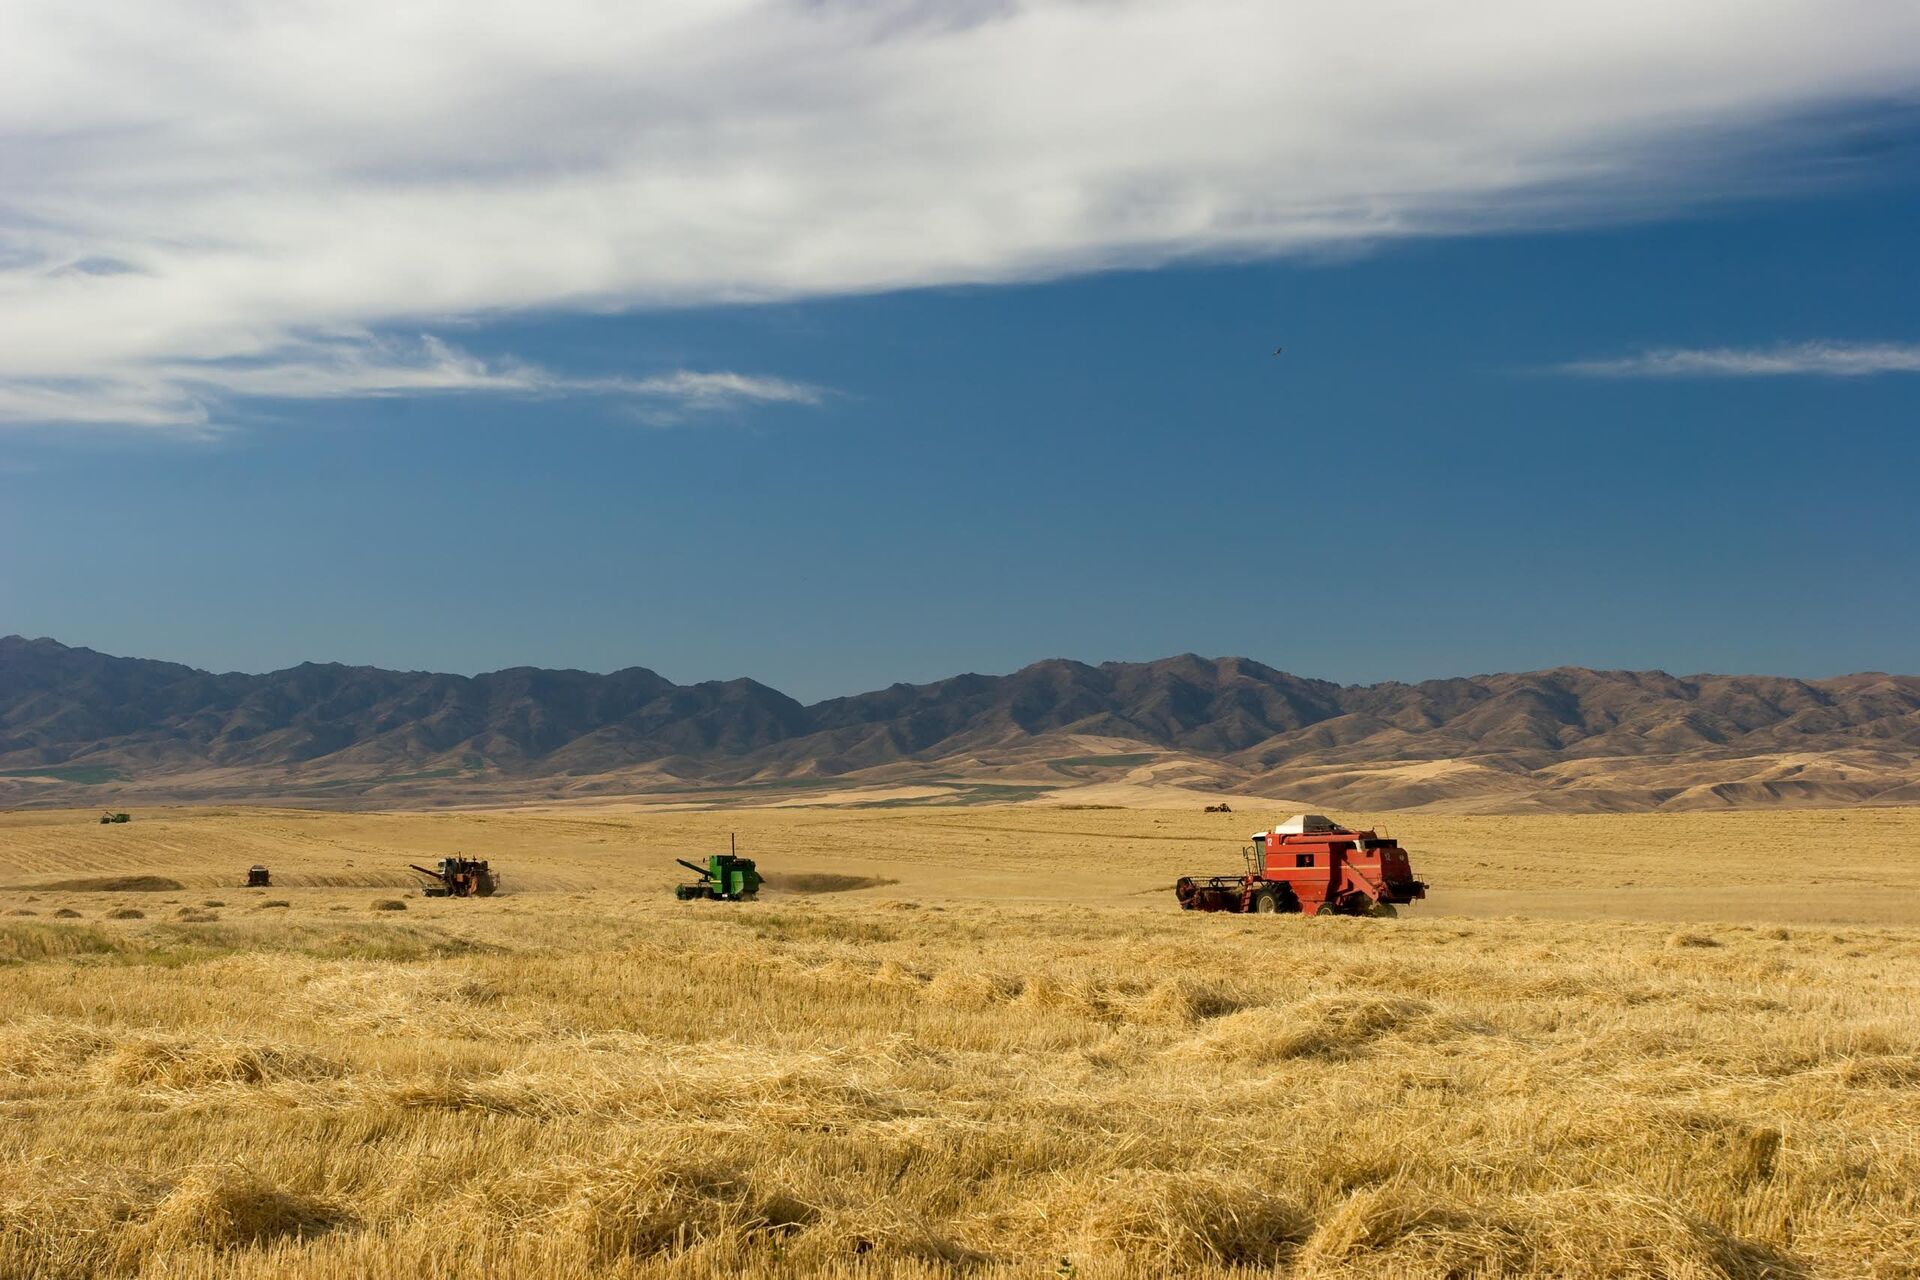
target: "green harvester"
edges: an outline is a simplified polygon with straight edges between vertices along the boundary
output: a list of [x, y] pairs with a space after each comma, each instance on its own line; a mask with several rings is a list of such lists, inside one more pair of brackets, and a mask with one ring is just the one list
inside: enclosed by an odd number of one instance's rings
[[725, 855], [712, 855], [705, 868], [684, 859], [675, 859], [678, 863], [701, 877], [699, 881], [675, 887], [675, 897], [683, 901], [698, 900], [741, 901], [754, 899], [761, 885], [761, 878], [752, 859], [738, 857], [736, 842], [733, 851]]

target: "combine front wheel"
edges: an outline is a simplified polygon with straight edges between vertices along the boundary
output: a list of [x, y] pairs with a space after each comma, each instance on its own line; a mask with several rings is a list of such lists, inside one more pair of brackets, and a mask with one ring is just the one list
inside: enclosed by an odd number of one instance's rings
[[1280, 909], [1278, 895], [1272, 889], [1263, 889], [1256, 892], [1253, 897], [1252, 904], [1254, 912], [1262, 914], [1271, 914], [1278, 913]]

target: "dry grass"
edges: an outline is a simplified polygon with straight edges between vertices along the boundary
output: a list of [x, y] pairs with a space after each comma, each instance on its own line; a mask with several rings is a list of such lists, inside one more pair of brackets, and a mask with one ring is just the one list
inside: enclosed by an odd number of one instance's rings
[[[141, 824], [203, 849], [254, 822], [307, 837], [279, 847], [290, 908], [106, 922], [107, 895], [38, 888], [42, 907], [72, 901], [88, 921], [0, 920], [0, 1276], [679, 1276], [1223, 1276], [1256, 1268], [1303, 1276], [1506, 1275], [1782, 1278], [1920, 1274], [1920, 930], [1789, 921], [1461, 919], [1441, 915], [1448, 857], [1415, 863], [1439, 888], [1433, 903], [1389, 920], [1184, 917], [1152, 886], [1174, 868], [1230, 863], [1239, 814], [1221, 849], [1165, 813], [977, 811], [962, 814], [786, 815], [788, 848], [830, 830], [870, 839], [779, 856], [741, 842], [781, 874], [898, 882], [769, 893], [755, 904], [676, 903], [659, 891], [736, 816], [311, 818], [305, 815], [180, 816]], [[376, 868], [436, 857], [441, 840], [505, 864], [515, 892], [484, 901], [417, 900], [406, 915], [372, 915], [379, 886], [319, 886], [329, 858]], [[197, 890], [231, 879], [230, 851], [161, 867]], [[1112, 858], [1104, 902], [1066, 902], [1060, 886]], [[591, 887], [600, 866], [645, 867], [642, 889]], [[965, 819], [974, 866], [940, 843]], [[381, 832], [432, 833], [436, 842], [375, 844]], [[1648, 854], [1629, 873], [1653, 885], [1662, 859]], [[1700, 873], [1690, 858], [1671, 862], [1671, 888]]]
[[181, 890], [184, 886], [178, 881], [169, 878], [156, 876], [101, 876], [43, 882], [34, 887], [49, 891], [114, 892], [172, 892]]

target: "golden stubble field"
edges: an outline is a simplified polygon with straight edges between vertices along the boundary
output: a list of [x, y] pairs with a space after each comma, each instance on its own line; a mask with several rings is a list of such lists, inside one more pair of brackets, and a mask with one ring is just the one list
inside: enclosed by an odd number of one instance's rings
[[[660, 812], [614, 809], [365, 815], [255, 810], [147, 810], [120, 827], [71, 811], [0, 814], [0, 1276], [1195, 1275], [1920, 1276], [1920, 810], [1559, 817], [1389, 817], [1434, 896], [1391, 920], [1182, 916], [1166, 889], [1179, 872], [1233, 870], [1244, 834], [1285, 812], [1016, 808]], [[673, 858], [724, 850], [729, 830], [778, 885], [753, 904], [677, 903]], [[489, 901], [424, 900], [403, 867], [458, 851], [494, 860], [506, 891]], [[236, 888], [254, 861], [273, 868], [273, 889]]]

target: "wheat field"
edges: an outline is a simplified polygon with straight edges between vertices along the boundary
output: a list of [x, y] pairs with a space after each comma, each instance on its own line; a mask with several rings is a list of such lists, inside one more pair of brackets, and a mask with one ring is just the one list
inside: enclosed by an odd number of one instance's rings
[[[0, 816], [0, 1276], [1230, 1276], [1920, 1276], [1920, 810], [1500, 818], [1387, 815], [1433, 895], [1392, 920], [1188, 916], [1166, 890], [1179, 873], [1234, 870], [1243, 835], [1286, 811], [1023, 808], [568, 810], [352, 815], [247, 809], [154, 810], [116, 827], [70, 811]], [[775, 880], [754, 904], [678, 903], [673, 857], [724, 851], [729, 831]], [[424, 900], [404, 866], [458, 851], [494, 860], [504, 891], [488, 901]], [[254, 861], [273, 868], [272, 889], [236, 888]]]

